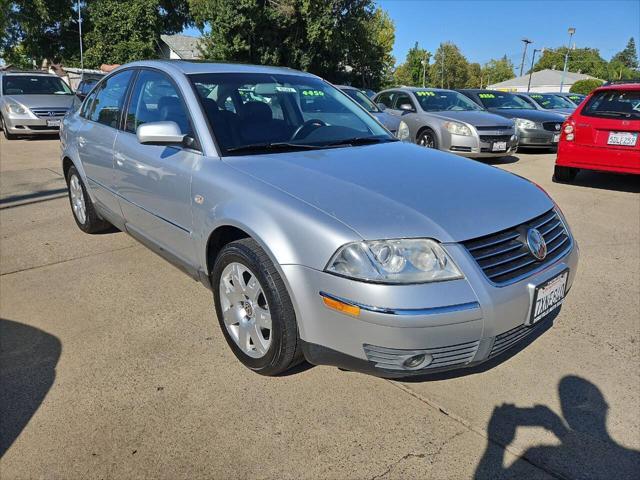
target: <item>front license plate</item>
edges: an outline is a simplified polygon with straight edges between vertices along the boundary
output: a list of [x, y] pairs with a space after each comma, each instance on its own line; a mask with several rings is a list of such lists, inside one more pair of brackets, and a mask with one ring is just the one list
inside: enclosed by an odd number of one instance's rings
[[637, 142], [638, 134], [629, 132], [610, 132], [607, 143], [610, 145], [635, 146]]
[[505, 142], [494, 142], [492, 145], [492, 151], [506, 151], [507, 149], [507, 143]]
[[559, 133], [555, 133], [557, 134], [554, 134], [553, 141], [554, 143], [558, 143], [560, 138], [560, 134]]
[[569, 271], [567, 269], [555, 277], [536, 287], [534, 294], [530, 317], [527, 325], [533, 325], [560, 306], [564, 300]]
[[47, 127], [59, 127], [61, 122], [59, 119], [55, 119], [57, 120], [47, 120]]

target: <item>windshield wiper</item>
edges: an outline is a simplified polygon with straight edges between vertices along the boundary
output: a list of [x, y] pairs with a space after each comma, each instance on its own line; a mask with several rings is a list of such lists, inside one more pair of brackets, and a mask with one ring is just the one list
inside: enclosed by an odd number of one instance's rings
[[235, 152], [262, 151], [291, 151], [300, 150], [321, 149], [326, 147], [320, 145], [300, 144], [288, 142], [274, 142], [270, 143], [260, 143], [237, 146], [238, 147], [231, 147], [226, 149], [227, 152]]
[[349, 145], [353, 146], [374, 144], [378, 143], [393, 142], [399, 140], [395, 138], [365, 137], [352, 137], [354, 138], [349, 138], [332, 142], [327, 144], [329, 146], [336, 146]]

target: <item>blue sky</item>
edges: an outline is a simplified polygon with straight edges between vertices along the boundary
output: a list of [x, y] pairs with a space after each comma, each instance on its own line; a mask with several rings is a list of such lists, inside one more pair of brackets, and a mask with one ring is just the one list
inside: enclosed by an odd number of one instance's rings
[[[578, 47], [598, 48], [606, 60], [624, 48], [629, 38], [634, 36], [637, 46], [640, 39], [640, 0], [557, 0], [553, 1], [505, 0], [492, 1], [484, 0], [378, 0], [378, 4], [389, 13], [395, 24], [396, 34], [394, 53], [397, 63], [403, 62], [407, 52], [417, 40], [420, 45], [433, 53], [442, 41], [451, 41], [457, 44], [470, 61], [483, 63], [506, 54], [518, 69], [520, 63], [523, 45], [520, 38], [526, 37], [533, 40], [535, 48], [556, 47], [568, 43], [567, 27], [576, 27], [573, 43]], [[190, 29], [184, 33], [198, 35], [198, 30]], [[527, 56], [530, 63], [531, 47]]]

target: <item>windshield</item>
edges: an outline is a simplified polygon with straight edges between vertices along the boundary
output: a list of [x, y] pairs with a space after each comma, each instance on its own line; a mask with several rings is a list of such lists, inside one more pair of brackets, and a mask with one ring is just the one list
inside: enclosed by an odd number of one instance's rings
[[586, 96], [581, 94], [571, 94], [567, 96], [569, 99], [577, 105], [578, 105], [583, 101]]
[[367, 111], [371, 113], [377, 113], [381, 111], [370, 99], [366, 94], [359, 90], [353, 89], [344, 89], [343, 92], [353, 99], [359, 104]]
[[444, 91], [418, 90], [414, 93], [423, 110], [428, 112], [447, 111], [461, 111], [482, 110], [484, 109], [465, 96], [455, 91]]
[[528, 95], [544, 109], [575, 108], [575, 105], [568, 100], [560, 96], [551, 94], [534, 94], [536, 93]]
[[594, 94], [585, 106], [581, 114], [596, 117], [611, 118], [640, 119], [640, 91], [604, 91]]
[[49, 95], [53, 94], [60, 95], [71, 95], [72, 91], [68, 85], [58, 77], [41, 75], [7, 75], [2, 78], [2, 90], [4, 95]]
[[514, 94], [503, 92], [484, 92], [477, 94], [481, 102], [486, 108], [507, 109], [529, 109], [533, 110], [536, 108]]
[[351, 146], [391, 141], [396, 141], [380, 124], [334, 87], [320, 79], [301, 75], [250, 73], [214, 73], [210, 74], [194, 74], [189, 76], [206, 114], [217, 142], [226, 155], [270, 153], [307, 149], [332, 148], [340, 146]]

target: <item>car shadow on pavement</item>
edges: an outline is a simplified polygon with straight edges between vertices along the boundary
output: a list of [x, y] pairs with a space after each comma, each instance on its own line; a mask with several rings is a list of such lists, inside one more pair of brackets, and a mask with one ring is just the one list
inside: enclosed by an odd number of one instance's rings
[[[637, 478], [640, 471], [640, 451], [624, 447], [611, 438], [607, 430], [606, 423], [609, 406], [598, 387], [580, 376], [568, 375], [561, 379], [558, 386], [562, 416], [558, 415], [545, 405], [536, 405], [532, 407], [518, 407], [512, 404], [503, 404], [494, 409], [487, 428], [487, 445], [475, 473], [475, 480], [502, 479], [526, 479], [531, 473], [531, 465], [536, 466], [554, 478], [627, 479]], [[542, 428], [555, 435], [557, 442], [530, 447], [509, 466], [504, 465], [506, 448], [514, 441], [518, 427]]]
[[61, 352], [61, 343], [58, 338], [37, 328], [13, 321], [0, 318], [0, 458], [4, 455], [28, 423], [41, 404], [55, 380], [56, 368]]
[[477, 159], [481, 162], [490, 165], [504, 165], [516, 163], [521, 160], [518, 156], [512, 155], [508, 155], [510, 156], [491, 158], [483, 158]]
[[581, 170], [570, 185], [574, 186], [594, 188], [608, 190], [613, 190], [631, 193], [640, 193], [640, 176], [629, 174], [619, 174], [603, 172]]

